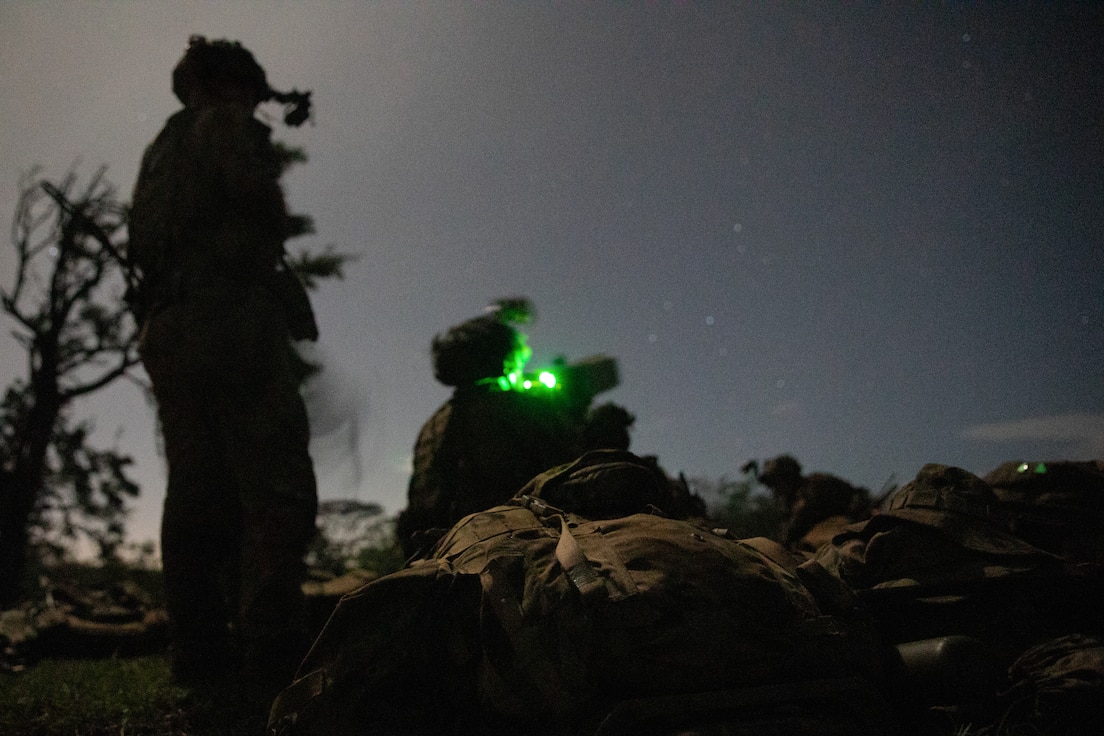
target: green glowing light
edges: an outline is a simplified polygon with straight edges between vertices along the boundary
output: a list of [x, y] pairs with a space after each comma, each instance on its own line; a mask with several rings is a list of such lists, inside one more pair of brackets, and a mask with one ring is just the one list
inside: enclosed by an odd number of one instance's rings
[[1028, 471], [1030, 467], [1028, 463], [1023, 463], [1017, 467], [1017, 472], [1022, 473]]
[[1038, 474], [1043, 474], [1047, 472], [1046, 464], [1040, 463], [1035, 467], [1034, 472]]
[[489, 378], [480, 382], [494, 386], [499, 390], [503, 391], [560, 390], [561, 386], [559, 380], [553, 372], [545, 370], [535, 374], [525, 375], [517, 371], [512, 371], [496, 378]]
[[502, 391], [525, 391], [545, 389], [552, 390], [561, 390], [559, 379], [552, 371], [544, 370], [536, 374], [530, 373], [527, 377], [524, 371], [525, 365], [532, 355], [532, 350], [526, 343], [526, 336], [519, 333], [515, 347], [506, 357], [503, 362], [503, 374], [495, 378], [481, 379], [480, 384], [495, 386]]

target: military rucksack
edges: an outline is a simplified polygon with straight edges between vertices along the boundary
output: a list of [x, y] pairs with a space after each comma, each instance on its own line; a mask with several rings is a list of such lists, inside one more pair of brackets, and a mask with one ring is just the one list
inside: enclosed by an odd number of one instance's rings
[[1104, 638], [1098, 634], [1069, 634], [1041, 642], [1021, 654], [1008, 670], [1009, 687], [999, 698], [1001, 713], [998, 726], [979, 731], [979, 736], [998, 736], [1007, 733], [1085, 734], [1097, 732], [1104, 718]]
[[1079, 629], [1093, 615], [1083, 603], [1088, 592], [1096, 589], [1099, 578], [1076, 568], [1058, 556], [1034, 546], [1011, 532], [1011, 516], [987, 483], [967, 470], [929, 463], [890, 499], [886, 508], [864, 523], [853, 525], [817, 553], [815, 561], [854, 589], [877, 621], [884, 639], [894, 643], [958, 634], [973, 636], [993, 647], [1005, 664], [1038, 639]]
[[1059, 555], [1070, 562], [1104, 566], [1104, 461], [1016, 461], [1004, 462], [984, 477], [1009, 515], [1011, 532], [1036, 546]]
[[963, 583], [1036, 571], [1054, 571], [1062, 565], [1057, 557], [1014, 536], [1009, 529], [1009, 520], [999, 500], [985, 482], [968, 471], [949, 466], [930, 464], [923, 467], [914, 479], [891, 497], [883, 510], [864, 523], [854, 525], [834, 539], [831, 546], [821, 550], [816, 559], [856, 589], [946, 585], [950, 583]]
[[[650, 511], [663, 495], [665, 479], [629, 452], [597, 452], [537, 477], [510, 503], [468, 516], [439, 541], [431, 556], [343, 598], [291, 685], [274, 704], [271, 723], [277, 734], [337, 734], [378, 730], [397, 733], [569, 733], [591, 725], [615, 703], [632, 699], [681, 696], [857, 674], [870, 664], [867, 648], [839, 618], [826, 615], [784, 550], [766, 540], [744, 542]], [[551, 501], [574, 504], [570, 511], [552, 505]]]

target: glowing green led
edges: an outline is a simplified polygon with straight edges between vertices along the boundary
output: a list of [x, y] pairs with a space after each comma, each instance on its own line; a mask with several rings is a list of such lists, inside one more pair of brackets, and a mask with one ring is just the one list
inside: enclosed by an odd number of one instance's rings
[[552, 372], [547, 370], [526, 377], [524, 373], [525, 365], [532, 355], [532, 350], [526, 343], [526, 336], [519, 333], [514, 348], [506, 357], [503, 362], [503, 375], [493, 378], [484, 379], [479, 383], [493, 385], [503, 391], [527, 391], [537, 389], [560, 389], [558, 377]]
[[1047, 472], [1046, 464], [1040, 462], [1035, 466], [1034, 472], [1038, 474], [1043, 474]]
[[1017, 467], [1017, 472], [1021, 473], [1026, 472], [1030, 469], [1030, 465], [1027, 463], [1023, 463]]

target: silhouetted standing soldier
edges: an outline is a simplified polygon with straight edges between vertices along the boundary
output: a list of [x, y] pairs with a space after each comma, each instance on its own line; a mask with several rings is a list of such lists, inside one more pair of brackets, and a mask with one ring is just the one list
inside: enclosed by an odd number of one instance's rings
[[316, 483], [308, 448], [309, 428], [289, 339], [316, 339], [317, 333], [302, 287], [282, 262], [289, 220], [279, 182], [281, 164], [267, 127], [254, 117], [256, 105], [268, 99], [295, 104], [284, 121], [295, 126], [308, 117], [309, 93], [274, 93], [252, 54], [237, 43], [194, 36], [172, 75], [172, 89], [185, 108], [172, 115], [145, 153], [134, 192], [128, 255], [143, 275], [141, 356], [156, 395], [169, 472], [161, 535], [167, 606], [174, 625], [173, 676], [182, 685], [222, 688], [240, 681], [250, 702], [268, 700], [290, 680], [309, 643], [301, 584], [305, 549], [315, 531]]

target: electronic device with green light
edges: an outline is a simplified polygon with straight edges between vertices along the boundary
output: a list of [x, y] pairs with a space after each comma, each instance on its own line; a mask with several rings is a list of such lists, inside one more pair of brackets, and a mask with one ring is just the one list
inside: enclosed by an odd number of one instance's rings
[[575, 396], [591, 397], [615, 387], [620, 383], [616, 359], [602, 355], [596, 355], [571, 363], [561, 362], [534, 372], [525, 372], [525, 365], [533, 353], [522, 335], [517, 349], [504, 362], [504, 370], [501, 376], [484, 379], [479, 383], [492, 386], [504, 391], [543, 391], [568, 392]]

